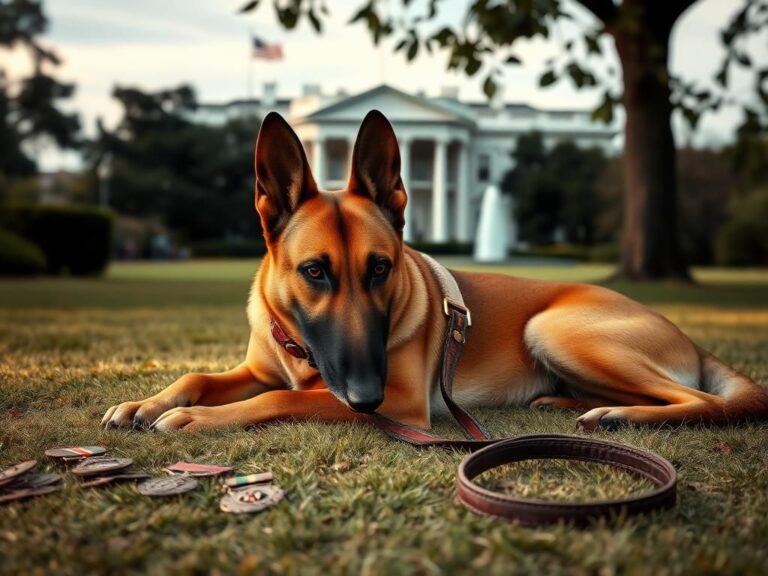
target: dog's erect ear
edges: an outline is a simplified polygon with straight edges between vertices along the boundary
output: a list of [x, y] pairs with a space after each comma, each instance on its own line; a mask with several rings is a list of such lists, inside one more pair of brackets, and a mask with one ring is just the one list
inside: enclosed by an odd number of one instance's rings
[[256, 193], [255, 200], [256, 208], [260, 215], [266, 240], [274, 239], [284, 227], [290, 217], [302, 203], [318, 194], [317, 186], [314, 180], [301, 142], [286, 121], [278, 113], [270, 112], [263, 121], [258, 135], [255, 152]]
[[404, 211], [407, 201], [407, 196], [400, 174], [401, 161], [397, 139], [392, 126], [383, 114], [377, 110], [371, 110], [362, 122], [355, 144], [353, 153], [349, 189], [352, 193], [370, 198], [377, 204], [398, 233], [402, 233], [404, 222]]

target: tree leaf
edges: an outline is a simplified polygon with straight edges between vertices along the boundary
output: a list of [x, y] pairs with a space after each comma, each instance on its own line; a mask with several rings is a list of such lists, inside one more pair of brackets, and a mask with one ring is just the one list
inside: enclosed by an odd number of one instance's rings
[[592, 111], [591, 116], [592, 120], [597, 121], [601, 121], [609, 125], [613, 121], [614, 117], [613, 109], [615, 104], [615, 100], [607, 90], [603, 95], [603, 99], [599, 106]]
[[493, 76], [489, 74], [486, 78], [483, 84], [483, 91], [486, 96], [489, 100], [493, 99], [497, 91], [497, 85], [492, 77]]
[[317, 33], [322, 33], [322, 26], [321, 22], [313, 10], [309, 10], [307, 13], [308, 18], [312, 26]]
[[747, 67], [751, 66], [751, 60], [749, 56], [745, 52], [734, 51], [734, 55], [736, 59], [742, 66]]
[[728, 83], [728, 62], [726, 61], [720, 70], [715, 77], [715, 81], [723, 88], [727, 87]]
[[410, 42], [406, 57], [409, 62], [415, 59], [418, 53], [419, 45], [418, 40], [414, 39]]
[[588, 53], [592, 54], [601, 55], [601, 50], [598, 39], [598, 35], [597, 33], [593, 35], [585, 35], [584, 40], [586, 44]]
[[539, 83], [540, 87], [545, 87], [549, 86], [553, 84], [557, 81], [557, 76], [554, 70], [547, 70], [539, 79]]
[[351, 18], [348, 22], [348, 25], [364, 19], [368, 19], [371, 11], [371, 7], [370, 4], [365, 6], [356, 12]]
[[260, 0], [251, 0], [241, 7], [238, 11], [238, 13], [244, 13], [249, 12], [253, 10], [259, 6]]
[[468, 76], [473, 76], [480, 69], [482, 64], [480, 60], [473, 54], [467, 59], [467, 63], [465, 67], [465, 71]]

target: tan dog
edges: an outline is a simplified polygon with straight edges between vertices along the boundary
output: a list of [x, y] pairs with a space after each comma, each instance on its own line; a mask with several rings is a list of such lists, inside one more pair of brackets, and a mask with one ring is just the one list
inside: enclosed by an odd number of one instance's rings
[[[406, 194], [400, 176], [400, 157], [395, 134], [383, 114], [373, 111], [365, 118], [356, 141], [348, 187], [338, 193], [319, 192], [300, 142], [286, 122], [274, 112], [265, 118], [255, 148], [256, 204], [269, 250], [253, 282], [248, 310], [251, 332], [246, 358], [240, 366], [222, 374], [188, 374], [151, 398], [110, 407], [102, 421], [109, 428], [148, 424], [160, 431], [254, 425], [281, 419], [354, 420], [374, 411], [408, 424], [429, 428], [430, 416], [445, 406], [435, 400], [436, 373], [445, 330], [441, 289], [434, 271], [419, 254], [402, 243]], [[624, 423], [644, 424], [698, 422], [724, 423], [747, 417], [768, 417], [768, 392], [694, 344], [673, 323], [622, 295], [598, 286], [542, 282], [501, 275], [453, 273], [474, 320], [454, 382], [454, 398], [463, 406], [531, 406], [585, 410], [579, 421], [587, 429]]]

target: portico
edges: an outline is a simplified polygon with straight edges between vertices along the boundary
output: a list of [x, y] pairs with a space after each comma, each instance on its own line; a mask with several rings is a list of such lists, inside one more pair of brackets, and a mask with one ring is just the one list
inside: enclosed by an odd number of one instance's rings
[[347, 182], [355, 136], [361, 120], [367, 111], [373, 108], [384, 110], [394, 127], [398, 138], [401, 160], [401, 176], [410, 200], [406, 207], [404, 237], [406, 241], [446, 242], [451, 241], [470, 242], [472, 233], [470, 223], [474, 220], [469, 191], [470, 126], [460, 115], [436, 105], [426, 109], [422, 101], [413, 102], [413, 97], [387, 87], [381, 87], [370, 92], [362, 103], [353, 98], [323, 108], [292, 122], [308, 153], [315, 179], [321, 188], [329, 190], [342, 188]]

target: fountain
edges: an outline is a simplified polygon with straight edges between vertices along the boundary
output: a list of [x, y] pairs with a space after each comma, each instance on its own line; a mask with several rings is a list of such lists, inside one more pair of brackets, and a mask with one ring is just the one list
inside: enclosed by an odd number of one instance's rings
[[487, 187], [483, 195], [476, 237], [474, 253], [474, 260], [481, 262], [501, 262], [507, 259], [507, 250], [508, 246], [507, 227], [509, 208], [508, 204], [497, 186], [492, 185]]

